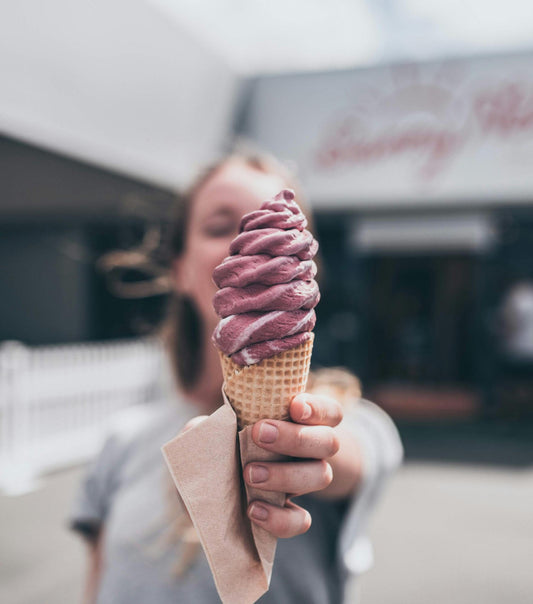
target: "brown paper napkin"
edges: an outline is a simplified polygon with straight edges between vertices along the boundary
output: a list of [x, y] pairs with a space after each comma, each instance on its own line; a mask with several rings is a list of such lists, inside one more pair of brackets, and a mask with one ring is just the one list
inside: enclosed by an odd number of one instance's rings
[[270, 533], [250, 522], [246, 514], [248, 502], [254, 499], [261, 499], [280, 506], [284, 505], [285, 498], [283, 494], [263, 491], [245, 486], [242, 477], [242, 468], [251, 461], [270, 461], [281, 458], [257, 446], [251, 439], [251, 425], [238, 432], [236, 415], [223, 391], [224, 404], [216, 411], [202, 422], [168, 442], [161, 448], [171, 475], [195, 527], [209, 563], [220, 598], [224, 604], [252, 604], [268, 590], [270, 581], [277, 540]]

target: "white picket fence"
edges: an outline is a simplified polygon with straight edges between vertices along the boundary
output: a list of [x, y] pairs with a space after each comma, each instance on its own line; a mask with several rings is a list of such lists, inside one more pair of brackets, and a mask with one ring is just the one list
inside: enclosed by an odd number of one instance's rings
[[149, 339], [105, 343], [38, 347], [32, 348], [17, 342], [0, 343], [0, 492], [11, 494], [21, 493], [34, 488], [45, 473], [87, 460], [101, 445], [103, 437], [114, 414], [128, 406], [151, 401], [156, 394], [163, 355], [157, 341]]

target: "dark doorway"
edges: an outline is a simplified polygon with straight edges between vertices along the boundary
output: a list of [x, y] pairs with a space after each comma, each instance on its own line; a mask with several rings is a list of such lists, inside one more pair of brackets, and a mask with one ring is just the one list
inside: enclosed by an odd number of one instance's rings
[[374, 384], [409, 382], [431, 385], [467, 385], [474, 381], [473, 351], [475, 258], [471, 255], [455, 254], [451, 255], [376, 255], [368, 258], [368, 326], [367, 334], [369, 361], [369, 381]]

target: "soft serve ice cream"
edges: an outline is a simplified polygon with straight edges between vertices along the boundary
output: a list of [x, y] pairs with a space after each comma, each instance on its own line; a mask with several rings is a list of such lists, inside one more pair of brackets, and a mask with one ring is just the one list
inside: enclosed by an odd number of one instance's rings
[[307, 220], [294, 199], [293, 191], [285, 189], [272, 199], [264, 202], [259, 210], [246, 214], [241, 221], [239, 234], [230, 245], [230, 254], [214, 271], [213, 278], [219, 289], [213, 301], [215, 310], [221, 318], [213, 334], [213, 339], [217, 347], [235, 363], [241, 366], [252, 365], [279, 353], [296, 347], [309, 339], [316, 320], [314, 308], [321, 297], [315, 278], [316, 265], [313, 259], [318, 249], [318, 243], [306, 228]]

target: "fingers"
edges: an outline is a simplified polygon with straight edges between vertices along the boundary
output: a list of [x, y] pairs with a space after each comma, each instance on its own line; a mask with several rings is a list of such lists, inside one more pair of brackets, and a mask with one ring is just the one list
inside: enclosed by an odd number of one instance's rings
[[253, 522], [268, 531], [276, 537], [281, 538], [290, 538], [304, 533], [311, 527], [311, 515], [304, 509], [291, 502], [287, 502], [283, 508], [272, 505], [262, 501], [253, 501], [248, 508], [248, 516]]
[[275, 491], [300, 495], [324, 489], [332, 483], [333, 475], [331, 466], [325, 461], [308, 461], [298, 462], [257, 462], [248, 464], [244, 470], [244, 479], [248, 485], [267, 491]]
[[[244, 470], [244, 478], [247, 484], [258, 489], [300, 495], [325, 489], [331, 484], [333, 477], [332, 468], [325, 460], [335, 455], [339, 449], [339, 440], [334, 429], [343, 419], [343, 411], [341, 405], [335, 400], [325, 396], [306, 394], [293, 397], [290, 408], [290, 417], [296, 423], [273, 420], [261, 420], [252, 427], [252, 437], [255, 443], [264, 449], [290, 457], [304, 458], [304, 461], [268, 462], [254, 462], [247, 465]], [[279, 538], [292, 537], [306, 532], [311, 524], [311, 517], [307, 511], [291, 502], [287, 502], [283, 509], [258, 500], [250, 503], [248, 514], [252, 521]]]
[[261, 448], [288, 456], [315, 459], [325, 459], [334, 455], [339, 450], [339, 441], [334, 429], [328, 426], [305, 426], [285, 421], [271, 420], [261, 420], [252, 427], [252, 438]]
[[342, 421], [343, 415], [343, 409], [339, 402], [332, 398], [321, 395], [314, 395], [306, 393], [302, 393], [294, 397], [291, 402], [290, 411], [290, 415], [292, 420], [298, 423], [310, 425], [321, 425], [333, 427], [337, 426]]

